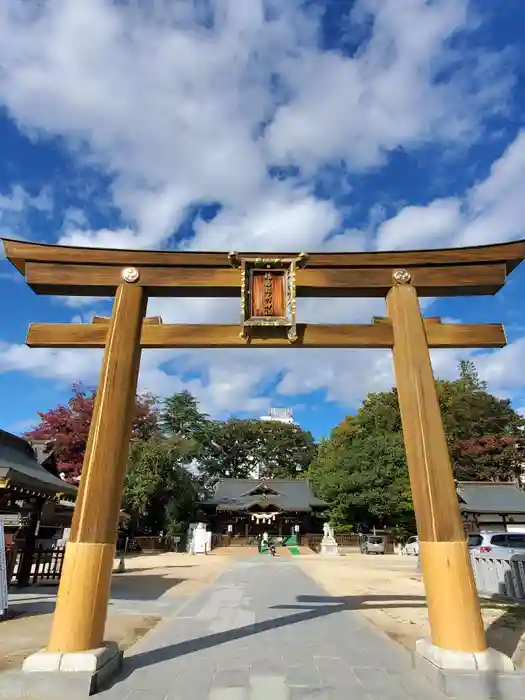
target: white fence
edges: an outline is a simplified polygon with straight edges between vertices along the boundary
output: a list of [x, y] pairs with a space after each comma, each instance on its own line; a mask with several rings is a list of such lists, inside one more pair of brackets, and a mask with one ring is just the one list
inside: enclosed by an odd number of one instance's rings
[[476, 554], [472, 553], [471, 558], [474, 575], [478, 592], [483, 595], [492, 596], [501, 596], [525, 601], [525, 554], [503, 554], [496, 557], [486, 554]]

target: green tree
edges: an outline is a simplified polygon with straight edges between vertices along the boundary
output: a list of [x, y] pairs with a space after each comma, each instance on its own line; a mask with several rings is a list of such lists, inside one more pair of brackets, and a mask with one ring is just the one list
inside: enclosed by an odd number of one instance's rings
[[200, 411], [198, 407], [198, 401], [190, 392], [184, 390], [164, 400], [161, 413], [161, 425], [163, 430], [167, 436], [188, 439], [198, 439], [200, 434], [207, 429], [210, 422], [208, 415]]
[[259, 443], [259, 457], [261, 468], [261, 474], [269, 478], [293, 478], [302, 477], [315, 456], [317, 448], [312, 434], [295, 424], [288, 424], [276, 421], [258, 421]]
[[261, 476], [272, 478], [297, 478], [307, 469], [316, 451], [315, 443], [311, 434], [298, 426], [285, 424], [280, 422], [232, 418], [223, 422], [214, 422], [207, 442], [199, 459], [199, 468], [205, 482], [212, 485], [220, 478], [228, 477], [235, 478], [247, 478], [257, 467]]
[[453, 465], [455, 477], [459, 480], [507, 481], [516, 479], [520, 475], [523, 458], [523, 448], [522, 431], [524, 421], [513, 409], [509, 400], [498, 398], [488, 392], [486, 383], [480, 379], [473, 361], [461, 361], [460, 366], [460, 378], [455, 381], [437, 381], [438, 392], [448, 445]]
[[146, 534], [156, 534], [161, 531], [171, 535], [184, 529], [192, 517], [198, 501], [198, 482], [188, 469], [193, 456], [193, 446], [185, 440], [169, 439], [155, 437], [149, 440], [135, 443], [132, 447], [123, 495], [123, 507], [131, 516], [131, 529]]
[[[355, 415], [349, 416], [332, 431], [329, 439], [321, 442], [317, 456], [310, 469], [311, 477], [319, 495], [331, 503], [331, 516], [336, 523], [343, 523], [345, 518], [354, 518], [366, 522], [382, 517], [384, 522], [395, 520], [401, 524], [409, 516], [406, 499], [408, 480], [397, 391], [393, 389], [387, 392], [369, 394]], [[489, 393], [471, 360], [460, 363], [460, 378], [454, 381], [437, 380], [436, 385], [455, 477], [459, 480], [507, 481], [516, 479], [521, 472], [524, 456], [522, 432], [525, 420], [512, 409], [509, 401], [497, 398]], [[375, 484], [389, 493], [382, 502], [386, 509], [382, 511]], [[356, 476], [354, 470], [361, 463], [361, 477]]]
[[465, 388], [465, 389], [473, 391], [487, 391], [487, 383], [479, 378], [478, 372], [473, 361], [469, 360], [461, 360], [459, 364], [460, 380]]
[[[495, 397], [487, 391], [486, 383], [480, 380], [474, 364], [470, 361], [461, 361], [460, 366], [460, 378], [454, 381], [438, 380], [436, 386], [455, 477], [459, 480], [482, 480], [507, 481], [516, 479], [520, 475], [523, 459], [523, 448], [522, 429], [525, 421], [513, 409], [509, 401]], [[397, 391], [393, 389], [388, 392], [369, 394], [355, 415], [346, 419], [344, 429], [341, 425], [336, 433], [352, 430], [355, 435], [367, 434], [379, 431], [389, 432], [402, 430]], [[337, 434], [332, 438], [338, 440]]]
[[402, 436], [400, 432], [380, 432], [356, 437], [336, 435], [337, 444], [333, 447], [328, 440], [320, 447], [318, 455], [311, 465], [309, 472], [311, 482], [317, 494], [329, 503], [329, 518], [336, 527], [353, 523], [358, 523], [367, 526], [389, 526], [402, 524], [409, 527], [413, 524], [413, 510]]
[[213, 423], [210, 441], [206, 447], [200, 462], [200, 470], [206, 482], [212, 485], [219, 479], [224, 477], [239, 478], [247, 478], [256, 464], [257, 441], [259, 437], [257, 429], [257, 421], [232, 418], [223, 422], [217, 421]]
[[218, 479], [226, 477], [246, 478], [258, 467], [261, 475], [273, 478], [295, 478], [307, 469], [316, 451], [315, 443], [311, 433], [297, 426], [274, 421], [232, 418], [225, 421], [210, 420], [208, 415], [200, 411], [197, 400], [187, 390], [171, 396], [164, 401], [161, 414], [162, 433], [167, 437], [186, 441], [193, 466], [199, 475], [201, 486], [207, 491]]
[[200, 410], [197, 400], [189, 391], [185, 390], [169, 397], [163, 403], [160, 419], [163, 435], [168, 439], [184, 441], [186, 454], [193, 473], [197, 474], [200, 491], [200, 496], [205, 497], [208, 493], [209, 482], [202, 468], [202, 464], [208, 464], [213, 458], [215, 450], [213, 444], [213, 436], [215, 432], [215, 422], [210, 420], [209, 416]]
[[361, 433], [380, 432], [398, 432], [402, 430], [397, 391], [395, 388], [388, 392], [372, 393], [368, 394], [358, 411], [356, 416], [347, 417], [346, 422], [346, 429], [341, 425], [341, 430], [352, 430], [357, 434]]
[[523, 461], [522, 418], [512, 408], [509, 401], [495, 397], [482, 388], [484, 384], [473, 382], [471, 377], [463, 377], [456, 382], [439, 382], [440, 401], [455, 477], [459, 480], [508, 481], [517, 479], [520, 475]]

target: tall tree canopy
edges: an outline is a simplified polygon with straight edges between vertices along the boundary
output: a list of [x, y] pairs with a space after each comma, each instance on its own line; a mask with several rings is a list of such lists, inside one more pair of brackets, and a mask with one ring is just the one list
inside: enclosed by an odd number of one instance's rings
[[[60, 472], [64, 472], [66, 479], [70, 481], [77, 481], [81, 473], [84, 455], [93, 412], [93, 407], [96, 394], [96, 390], [85, 388], [79, 383], [72, 386], [72, 395], [67, 404], [58, 406], [45, 412], [38, 413], [41, 422], [34, 428], [25, 434], [28, 439], [53, 441], [57, 459], [57, 465]], [[133, 440], [145, 440], [158, 432], [159, 413], [155, 406], [157, 401], [152, 395], [145, 393], [137, 396], [133, 419], [132, 436]]]
[[[397, 391], [393, 389], [387, 392], [369, 394], [355, 415], [347, 417], [320, 446], [318, 454], [310, 469], [311, 477], [319, 495], [332, 504], [332, 517], [336, 523], [365, 522], [372, 520], [386, 522], [393, 519], [397, 522], [406, 521], [411, 505], [407, 499], [408, 477], [402, 439], [402, 430]], [[460, 364], [460, 378], [454, 381], [437, 380], [436, 385], [455, 476], [458, 480], [507, 481], [516, 479], [521, 473], [524, 455], [522, 432], [525, 421], [512, 408], [509, 401], [498, 398], [488, 393], [486, 384], [480, 380], [473, 362], [465, 361]], [[389, 507], [382, 511], [377, 498], [377, 485], [390, 492], [383, 500]], [[354, 472], [354, 466], [361, 464], [359, 478]]]
[[272, 421], [231, 418], [223, 422], [216, 421], [212, 424], [208, 443], [200, 458], [200, 471], [208, 484], [213, 484], [217, 479], [225, 477], [246, 478], [257, 468], [260, 475], [272, 478], [296, 478], [302, 476], [314, 457], [316, 446], [312, 435], [298, 426]]
[[[310, 464], [317, 449], [312, 435], [298, 426], [274, 421], [247, 420], [232, 418], [225, 421], [212, 420], [200, 410], [197, 400], [187, 390], [171, 396], [160, 403], [147, 393], [138, 396], [134, 416], [131, 448], [122, 506], [132, 515], [132, 527], [145, 532], [164, 530], [174, 532], [191, 518], [200, 493], [208, 489], [221, 477], [245, 478], [257, 469], [261, 476], [291, 478], [300, 477]], [[76, 481], [80, 475], [92, 416], [95, 391], [75, 384], [70, 402], [40, 414], [41, 422], [26, 437], [54, 441], [60, 471], [65, 472], [67, 478]]]
[[190, 472], [188, 467], [193, 457], [193, 446], [183, 439], [164, 439], [158, 435], [147, 440], [134, 443], [132, 447], [124, 486], [123, 507], [131, 517], [130, 529], [134, 532], [138, 531], [144, 534], [155, 534], [161, 531], [171, 535], [182, 531], [194, 514], [198, 499], [198, 487], [196, 479]]
[[[464, 360], [460, 365], [460, 378], [454, 381], [438, 380], [436, 385], [455, 476], [459, 480], [476, 480], [507, 481], [516, 479], [520, 475], [523, 459], [523, 418], [512, 409], [510, 401], [498, 398], [488, 393], [486, 384], [479, 379], [474, 363]], [[347, 417], [337, 432], [361, 433], [401, 431], [401, 420], [396, 389], [386, 392], [369, 394], [355, 416]]]
[[203, 435], [209, 427], [210, 422], [208, 415], [199, 410], [197, 399], [189, 391], [185, 390], [171, 396], [164, 400], [161, 415], [161, 425], [164, 433], [169, 436], [187, 439], [202, 439]]
[[453, 464], [455, 477], [459, 480], [508, 481], [517, 479], [521, 473], [524, 453], [522, 431], [524, 424], [523, 418], [512, 409], [510, 401], [498, 398], [488, 393], [486, 383], [480, 380], [473, 362], [465, 361], [460, 364], [460, 379], [455, 382], [440, 381], [438, 388], [449, 448]]
[[199, 474], [201, 482], [208, 489], [221, 477], [246, 478], [258, 467], [261, 476], [273, 478], [296, 478], [307, 469], [317, 449], [312, 435], [298, 426], [275, 421], [231, 418], [225, 421], [211, 420], [208, 415], [200, 411], [197, 400], [189, 392], [184, 391], [166, 399], [163, 403], [161, 422], [164, 435], [171, 438], [185, 439], [193, 448], [193, 468]]
[[363, 433], [353, 436], [346, 431], [339, 431], [335, 429], [333, 438], [322, 443], [317, 456], [310, 469], [310, 480], [315, 491], [330, 504], [329, 514], [331, 522], [336, 526], [359, 523], [365, 527], [398, 525], [402, 524], [410, 528], [413, 524], [413, 510], [402, 436], [400, 432]]

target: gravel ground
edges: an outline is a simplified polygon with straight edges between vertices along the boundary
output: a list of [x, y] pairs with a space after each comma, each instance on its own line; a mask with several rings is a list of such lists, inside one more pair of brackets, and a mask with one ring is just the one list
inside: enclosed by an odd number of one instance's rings
[[[348, 597], [348, 605], [359, 609], [370, 621], [408, 649], [413, 649], [416, 639], [430, 636], [422, 578], [416, 571], [417, 560], [413, 557], [392, 555], [378, 556], [368, 556], [356, 553], [330, 559], [317, 556], [301, 558], [299, 563], [303, 569], [331, 595]], [[484, 600], [482, 604], [482, 613], [489, 643], [493, 647], [511, 656], [518, 667], [525, 668], [525, 607], [516, 605]]]

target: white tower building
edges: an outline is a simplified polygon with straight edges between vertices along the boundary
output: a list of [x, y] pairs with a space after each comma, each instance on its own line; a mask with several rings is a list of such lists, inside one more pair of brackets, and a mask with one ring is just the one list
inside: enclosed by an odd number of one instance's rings
[[270, 408], [268, 415], [261, 417], [260, 420], [265, 420], [276, 421], [285, 423], [290, 424], [294, 424], [293, 413], [291, 408]]

